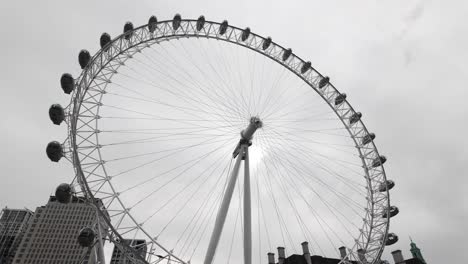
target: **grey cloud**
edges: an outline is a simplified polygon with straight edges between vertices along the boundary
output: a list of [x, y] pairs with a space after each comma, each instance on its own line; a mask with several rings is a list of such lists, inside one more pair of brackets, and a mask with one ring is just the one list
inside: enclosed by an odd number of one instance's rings
[[58, 82], [61, 72], [78, 73], [77, 54], [80, 49], [86, 48], [93, 52], [98, 49], [98, 38], [104, 30], [115, 36], [121, 33], [124, 22], [130, 19], [136, 25], [145, 23], [150, 15], [155, 14], [161, 18], [170, 18], [178, 11], [185, 17], [196, 17], [203, 13], [207, 18], [219, 21], [226, 19], [239, 26], [250, 26], [253, 31], [272, 36], [275, 41], [293, 48], [299, 55], [311, 59], [313, 66], [330, 76], [340, 91], [346, 92], [354, 106], [364, 113], [364, 119], [370, 130], [377, 133], [377, 142], [380, 152], [389, 158], [386, 168], [389, 178], [396, 180], [397, 185], [392, 192], [392, 203], [400, 207], [401, 213], [391, 221], [391, 230], [400, 236], [401, 241], [385, 250], [385, 258], [391, 259], [389, 252], [399, 248], [409, 258], [409, 235], [421, 248], [428, 263], [456, 263], [463, 260], [466, 247], [468, 212], [467, 180], [468, 146], [466, 135], [468, 115], [466, 77], [466, 29], [462, 22], [467, 12], [465, 1], [421, 1], [411, 5], [404, 1], [361, 1], [360, 5], [346, 1], [298, 1], [294, 2], [250, 1], [226, 2], [218, 1], [143, 1], [138, 3], [122, 1], [76, 1], [65, 3], [61, 1], [12, 1], [1, 5], [0, 16], [2, 24], [2, 62], [0, 66], [0, 109], [3, 115], [0, 125], [0, 143], [3, 148], [1, 159], [0, 206], [32, 208], [44, 204], [57, 184], [72, 179], [72, 166], [66, 163], [52, 164], [47, 160], [44, 149], [47, 142], [53, 139], [64, 139], [65, 128], [52, 126], [47, 116], [48, 105], [57, 101], [66, 106], [68, 97], [61, 93]]
[[413, 22], [414, 22], [420, 18], [423, 15], [427, 4], [429, 4], [429, 1], [425, 0], [422, 0], [413, 7], [408, 13], [405, 18], [405, 19], [408, 23]]

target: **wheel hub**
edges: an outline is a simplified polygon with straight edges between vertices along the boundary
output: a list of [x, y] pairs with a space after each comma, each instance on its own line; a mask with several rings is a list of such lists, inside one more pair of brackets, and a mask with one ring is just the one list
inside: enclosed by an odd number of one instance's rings
[[252, 141], [253, 135], [257, 129], [263, 127], [263, 123], [261, 119], [257, 116], [254, 116], [250, 118], [250, 120], [249, 124], [246, 129], [242, 130], [240, 134], [241, 136], [240, 140], [235, 149], [233, 152], [233, 158], [236, 158], [240, 151], [241, 144], [242, 145], [246, 145], [251, 146], [252, 144], [251, 139]]

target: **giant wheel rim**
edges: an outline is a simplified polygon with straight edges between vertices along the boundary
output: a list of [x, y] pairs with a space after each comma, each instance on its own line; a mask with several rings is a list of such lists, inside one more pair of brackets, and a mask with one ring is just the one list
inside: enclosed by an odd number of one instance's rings
[[[379, 193], [378, 186], [386, 181], [385, 169], [381, 165], [374, 168], [371, 163], [380, 156], [374, 142], [364, 145], [360, 142], [369, 132], [361, 120], [349, 126], [349, 118], [356, 112], [346, 100], [336, 108], [333, 103], [337, 96], [341, 94], [331, 83], [319, 89], [319, 82], [325, 77], [313, 68], [304, 74], [301, 73], [301, 67], [307, 62], [293, 54], [284, 62], [281, 57], [286, 49], [274, 42], [265, 50], [261, 47], [266, 39], [252, 32], [246, 42], [241, 39], [243, 30], [236, 27], [228, 26], [226, 33], [222, 35], [218, 34], [221, 23], [206, 21], [202, 30], [198, 31], [196, 27], [197, 20], [181, 20], [180, 26], [176, 31], [172, 27], [173, 20], [158, 22], [156, 30], [152, 34], [148, 29], [146, 24], [133, 30], [129, 39], [124, 38], [129, 34], [123, 34], [116, 38], [107, 46], [95, 54], [76, 82], [76, 89], [73, 93], [68, 117], [69, 131], [69, 146], [80, 185], [85, 193], [93, 199], [95, 193], [87, 183], [88, 176], [82, 169], [82, 164], [88, 160], [90, 156], [82, 153], [77, 138], [78, 122], [90, 124], [94, 122], [97, 126], [99, 111], [99, 103], [103, 95], [100, 91], [90, 91], [90, 87], [95, 88], [101, 86], [104, 91], [106, 86], [105, 81], [111, 79], [114, 72], [120, 65], [141, 49], [160, 42], [171, 40], [178, 37], [201, 37], [221, 40], [245, 47], [265, 56], [278, 63], [296, 75], [316, 91], [319, 96], [324, 99], [347, 129], [359, 152], [367, 177], [368, 193], [369, 197], [366, 214], [361, 233], [354, 247], [366, 249], [365, 257], [369, 260], [378, 261], [382, 253], [388, 232], [389, 218], [378, 218], [378, 214], [390, 206], [388, 190]], [[95, 115], [87, 120], [81, 116], [83, 112], [82, 104], [90, 94], [92, 98], [100, 98], [95, 106], [84, 110]], [[95, 133], [96, 139], [94, 151], [100, 154], [98, 133]], [[153, 242], [175, 258], [178, 258], [154, 239]], [[119, 202], [124, 211], [125, 206], [117, 195], [112, 198]], [[92, 84], [96, 80], [103, 80], [103, 84]], [[105, 168], [104, 164], [98, 162], [96, 165]], [[136, 220], [128, 214], [133, 220], [138, 225]], [[112, 183], [108, 182], [113, 190]], [[145, 233], [149, 238], [152, 235]], [[182, 259], [178, 261], [185, 263]], [[111, 222], [107, 223], [112, 227]]]

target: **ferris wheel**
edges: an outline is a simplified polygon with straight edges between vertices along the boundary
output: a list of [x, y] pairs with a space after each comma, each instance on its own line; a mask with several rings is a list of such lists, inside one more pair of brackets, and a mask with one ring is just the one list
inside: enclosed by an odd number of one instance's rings
[[[100, 39], [101, 49], [92, 56], [84, 49], [78, 57], [82, 72], [76, 79], [70, 74], [63, 74], [60, 81], [64, 92], [72, 96], [67, 108], [54, 103], [48, 112], [54, 124], [66, 123], [69, 135], [64, 142], [51, 141], [47, 147], [47, 156], [56, 163], [63, 157], [72, 162], [76, 176], [71, 183], [59, 186], [57, 196], [65, 196], [62, 201], [68, 201], [67, 195], [80, 195], [96, 206], [107, 230], [100, 230], [100, 238], [104, 236], [135, 259], [135, 263], [240, 263], [277, 263], [274, 254], [278, 246], [278, 262], [282, 263], [287, 254], [316, 255], [342, 259], [341, 263], [379, 263], [384, 247], [397, 241], [398, 237], [389, 231], [390, 218], [398, 213], [398, 208], [390, 205], [389, 191], [395, 183], [387, 179], [383, 165], [387, 159], [378, 152], [374, 142], [375, 134], [369, 132], [362, 121], [362, 115], [351, 106], [345, 93], [339, 92], [326, 76], [319, 73], [310, 62], [299, 58], [291, 49], [282, 47], [271, 39], [228, 24], [208, 21], [202, 15], [197, 19], [183, 19], [178, 14], [171, 20], [159, 21], [153, 15], [146, 25], [135, 28], [130, 21], [126, 23], [122, 34], [113, 39], [105, 32]], [[97, 235], [88, 227], [83, 236], [91, 242]], [[144, 241], [144, 246], [134, 247], [127, 239]]]

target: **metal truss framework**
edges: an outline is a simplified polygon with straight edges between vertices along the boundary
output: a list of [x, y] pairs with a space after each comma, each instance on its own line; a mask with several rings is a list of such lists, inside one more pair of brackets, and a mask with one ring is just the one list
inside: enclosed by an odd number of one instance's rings
[[[151, 256], [156, 249], [163, 250], [174, 262], [187, 263], [170, 250], [158, 243], [157, 239], [148, 234], [129, 212], [131, 208], [126, 208], [112, 184], [110, 176], [106, 173], [105, 162], [101, 156], [99, 137], [99, 125], [101, 100], [106, 93], [106, 88], [120, 67], [135, 54], [152, 45], [180, 38], [205, 38], [229, 42], [255, 51], [282, 65], [306, 83], [324, 99], [342, 122], [353, 140], [361, 158], [367, 184], [367, 207], [360, 234], [355, 240], [355, 245], [349, 247], [350, 256], [354, 256], [359, 248], [364, 250], [365, 260], [355, 259], [361, 263], [378, 263], [384, 248], [389, 228], [389, 213], [385, 219], [381, 214], [390, 207], [389, 191], [379, 192], [379, 186], [387, 181], [383, 165], [374, 167], [372, 164], [375, 159], [380, 157], [374, 142], [362, 145], [362, 139], [369, 133], [361, 119], [350, 125], [350, 119], [356, 112], [347, 100], [335, 106], [335, 98], [341, 94], [330, 82], [320, 89], [319, 83], [325, 77], [312, 67], [303, 72], [301, 67], [307, 62], [293, 53], [284, 61], [283, 56], [287, 49], [273, 42], [265, 50], [263, 45], [267, 39], [251, 32], [246, 39], [242, 37], [244, 30], [233, 26], [228, 26], [224, 34], [220, 34], [221, 23], [206, 21], [201, 29], [197, 31], [197, 20], [182, 20], [178, 28], [174, 29], [172, 20], [157, 22], [152, 33], [147, 24], [117, 37], [92, 57], [88, 65], [77, 79], [70, 104], [66, 109], [66, 122], [69, 128], [67, 140], [63, 143], [66, 158], [72, 161], [76, 174], [76, 183], [92, 202], [97, 198], [102, 200], [104, 208], [99, 208], [103, 217], [110, 228], [110, 240], [125, 252], [130, 252], [143, 263], [157, 263], [161, 260], [152, 260]], [[128, 246], [119, 243], [124, 235], [139, 228], [152, 241], [148, 241], [149, 255], [148, 260], [144, 260]], [[122, 226], [123, 219], [132, 220], [134, 226]], [[115, 203], [119, 209], [108, 210]], [[107, 210], [108, 216], [101, 212]], [[345, 259], [340, 263], [348, 263]]]

